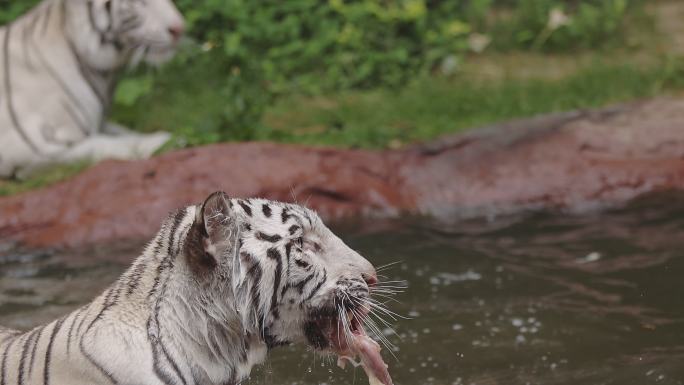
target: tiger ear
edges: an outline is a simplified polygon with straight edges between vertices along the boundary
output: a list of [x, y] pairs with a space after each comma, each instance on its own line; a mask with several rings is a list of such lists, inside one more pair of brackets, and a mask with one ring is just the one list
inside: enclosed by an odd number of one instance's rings
[[233, 247], [234, 239], [237, 229], [235, 216], [231, 206], [229, 197], [223, 192], [218, 191], [210, 195], [196, 211], [194, 223], [192, 227], [186, 252], [190, 267], [199, 272], [205, 272], [216, 267], [221, 256]]
[[196, 214], [195, 222], [200, 228], [204, 236], [208, 238], [212, 243], [218, 243], [228, 237], [235, 226], [235, 223], [230, 203], [230, 199], [226, 193], [221, 191], [218, 191], [211, 194], [203, 203], [200, 209]]

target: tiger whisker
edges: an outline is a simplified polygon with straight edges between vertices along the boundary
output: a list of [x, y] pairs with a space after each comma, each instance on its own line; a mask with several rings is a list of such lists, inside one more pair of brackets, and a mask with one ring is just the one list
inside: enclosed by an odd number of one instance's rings
[[[342, 305], [341, 305], [339, 310], [340, 312], [339, 316], [342, 322], [345, 334], [345, 339], [348, 346], [352, 346], [352, 342], [353, 338], [351, 330], [351, 325], [349, 325], [349, 321]], [[346, 297], [345, 298], [349, 299], [349, 295], [346, 292], [342, 294]]]
[[388, 302], [393, 302], [399, 304], [403, 304], [402, 302], [396, 299], [386, 295], [380, 294], [373, 294], [377, 297], [378, 297], [382, 298], [386, 300], [386, 304]]
[[383, 289], [380, 289], [376, 290], [372, 290], [371, 294], [376, 293], [380, 293], [384, 294], [393, 295], [401, 293], [405, 292], [404, 291], [390, 290]]
[[378, 284], [373, 287], [373, 288], [386, 289], [396, 289], [403, 290], [408, 289], [406, 288], [408, 287], [394, 284]]
[[[391, 327], [391, 324], [386, 320], [382, 317], [383, 315], [388, 316], [394, 321], [396, 321], [396, 318], [394, 318], [390, 315], [382, 313], [370, 306], [369, 308], [370, 310], [369, 314], [373, 315], [376, 318], [382, 321], [386, 326]], [[366, 304], [368, 303], [363, 302]]]
[[363, 325], [373, 332], [382, 344], [392, 355], [396, 360], [397, 358], [394, 352], [395, 346], [391, 343], [373, 320], [355, 310], [352, 310], [355, 316], [361, 323]]
[[407, 287], [394, 284], [377, 284], [371, 288], [374, 289], [396, 289], [403, 290], [407, 289]]
[[398, 263], [399, 264], [403, 262], [403, 260], [400, 260], [392, 262], [376, 267], [376, 272], [377, 272], [388, 269], [389, 268], [395, 267]]
[[385, 281], [383, 282], [379, 282], [374, 286], [377, 287], [395, 287], [400, 289], [404, 289], [408, 288], [408, 283], [406, 282], [399, 282]]
[[[394, 330], [392, 325], [386, 320], [376, 311], [374, 309], [370, 308], [370, 310], [369, 314], [376, 318], [377, 319], [385, 326], [390, 329], [392, 333], [396, 335], [396, 333]], [[357, 297], [357, 304], [360, 304], [362, 307], [367, 302], [363, 299], [358, 299]]]
[[375, 301], [371, 299], [370, 298], [367, 302], [368, 306], [369, 305], [373, 308], [378, 310], [382, 312], [396, 321], [398, 317], [399, 318], [406, 320], [410, 320], [411, 318], [403, 316], [388, 309], [382, 304]]

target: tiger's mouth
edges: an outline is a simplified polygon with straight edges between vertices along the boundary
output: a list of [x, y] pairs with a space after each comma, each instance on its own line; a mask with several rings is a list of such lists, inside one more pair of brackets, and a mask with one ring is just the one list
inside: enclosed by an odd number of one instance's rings
[[345, 353], [349, 349], [350, 335], [357, 335], [365, 333], [359, 317], [368, 315], [368, 310], [364, 310], [357, 307], [339, 308], [335, 309], [327, 307], [310, 312], [307, 318], [308, 320], [304, 328], [305, 334], [308, 341], [311, 346], [319, 350], [326, 350], [341, 354]]
[[[332, 352], [338, 356], [338, 365], [344, 368], [346, 362], [350, 362], [355, 366], [362, 366], [370, 378], [374, 378], [384, 385], [392, 385], [392, 381], [388, 371], [388, 367], [383, 360], [380, 351], [380, 346], [366, 333], [362, 320], [369, 315], [369, 309], [362, 307], [358, 307], [345, 310], [341, 309], [335, 314], [321, 314], [313, 317], [305, 329], [307, 337], [311, 345], [315, 348]], [[356, 362], [356, 357], [360, 358], [360, 362]]]
[[[334, 325], [335, 327], [328, 330], [328, 338], [330, 342], [330, 347], [333, 352], [339, 355], [345, 355], [349, 354], [353, 344], [353, 340], [356, 336], [367, 335], [359, 319], [357, 313], [355, 314], [352, 310], [348, 310], [343, 316], [338, 316], [334, 321]], [[367, 316], [367, 310], [362, 313]]]

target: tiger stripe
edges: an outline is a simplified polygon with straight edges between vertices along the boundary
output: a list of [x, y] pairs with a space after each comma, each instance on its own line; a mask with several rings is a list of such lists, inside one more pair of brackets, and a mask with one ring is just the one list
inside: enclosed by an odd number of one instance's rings
[[25, 370], [25, 366], [28, 355], [30, 345], [33, 343], [35, 337], [37, 336], [38, 330], [33, 330], [27, 337], [25, 342], [22, 347], [21, 356], [19, 365], [18, 380], [18, 385], [24, 385]]
[[71, 343], [73, 332], [74, 327], [76, 324], [76, 322], [81, 314], [85, 311], [86, 307], [83, 307], [79, 309], [72, 315], [71, 319], [72, 318], [68, 331], [67, 336], [66, 348], [66, 352], [69, 357], [70, 354], [71, 347]]
[[40, 14], [41, 22], [40, 33], [44, 35], [47, 32], [48, 26], [51, 20], [52, 12], [54, 4], [53, 2], [46, 2], [45, 6], [41, 15]]
[[310, 291], [305, 300], [306, 301], [310, 300], [315, 295], [316, 295], [323, 285], [327, 280], [327, 272], [324, 268], [323, 272], [323, 276], [322, 278], [312, 290]]
[[282, 271], [282, 258], [280, 253], [277, 249], [273, 248], [269, 248], [267, 252], [268, 258], [275, 261], [276, 265], [274, 273], [274, 277], [273, 290], [271, 300], [271, 311], [274, 317], [277, 318], [279, 317], [279, 313], [277, 307], [278, 293], [280, 286]]
[[159, 307], [156, 305], [154, 315], [148, 321], [148, 338], [152, 348], [154, 373], [161, 381], [167, 384], [178, 384], [178, 382], [171, 377], [166, 366], [162, 364], [162, 359], [165, 359], [171, 366], [173, 372], [183, 385], [187, 385], [187, 381], [183, 376], [178, 365], [170, 356], [163, 343], [162, 337], [159, 330]]
[[42, 152], [29, 136], [26, 131], [22, 126], [19, 120], [13, 104], [12, 79], [10, 67], [10, 55], [9, 53], [11, 37], [12, 25], [6, 26], [3, 43], [3, 56], [4, 78], [5, 92], [6, 106], [8, 110], [12, 125], [14, 129], [29, 148], [36, 154], [42, 154]]
[[52, 357], [53, 346], [55, 338], [60, 330], [62, 325], [64, 321], [64, 317], [56, 321], [51, 334], [46, 350], [45, 358], [44, 362], [43, 381], [43, 385], [50, 385], [50, 364]]
[[41, 326], [36, 330], [38, 330], [36, 339], [35, 340], [32, 347], [30, 360], [29, 364], [29, 368], [28, 377], [32, 376], [37, 350], [38, 349], [45, 326]]
[[142, 263], [135, 264], [129, 277], [129, 281], [127, 284], [127, 289], [126, 294], [128, 296], [132, 295], [135, 290], [139, 287], [141, 279], [142, 279], [145, 271], [146, 265]]
[[12, 347], [13, 343], [18, 339], [16, 336], [11, 336], [2, 342], [6, 342], [7, 339], [11, 341], [7, 344], [6, 344], [3, 350], [2, 357], [2, 362], [0, 366], [0, 385], [6, 385], [7, 371], [7, 363], [9, 352]]

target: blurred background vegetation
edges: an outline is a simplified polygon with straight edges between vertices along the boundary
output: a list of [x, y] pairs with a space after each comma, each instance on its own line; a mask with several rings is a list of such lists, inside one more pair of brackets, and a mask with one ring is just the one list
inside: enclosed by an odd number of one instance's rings
[[[170, 130], [175, 136], [169, 148], [236, 140], [266, 140], [356, 147], [393, 148], [477, 125], [546, 112], [596, 106], [677, 91], [683, 84], [682, 48], [675, 43], [684, 39], [684, 24], [668, 6], [682, 10], [682, 1], [608, 0], [293, 0], [282, 1], [214, 0], [176, 0], [188, 23], [189, 34], [175, 60], [160, 68], [138, 68], [125, 75], [116, 93], [113, 119], [140, 131]], [[0, 0], [0, 22], [8, 22], [38, 1], [33, 0]]]

